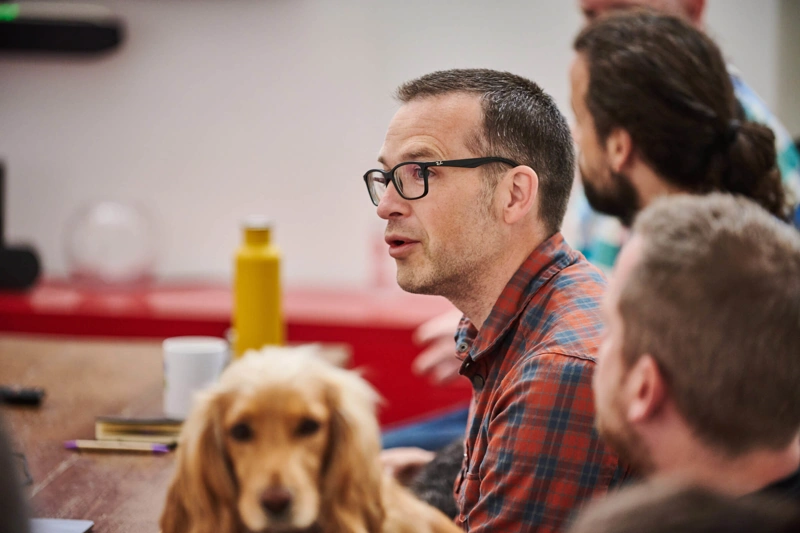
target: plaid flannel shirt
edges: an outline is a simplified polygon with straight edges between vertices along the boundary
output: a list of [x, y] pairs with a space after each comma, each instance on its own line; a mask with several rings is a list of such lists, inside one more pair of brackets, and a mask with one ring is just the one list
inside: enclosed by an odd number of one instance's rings
[[[565, 226], [574, 228], [567, 240], [594, 264], [607, 272], [611, 270], [620, 249], [627, 239], [627, 231], [617, 219], [599, 214], [591, 209], [580, 185], [576, 183], [576, 188], [571, 196], [570, 204], [565, 221]], [[763, 101], [744, 81], [736, 68], [729, 64], [728, 69], [736, 96], [748, 120], [764, 124], [771, 128], [775, 135], [777, 162], [790, 203], [796, 206], [793, 222], [796, 227], [800, 228], [800, 161], [800, 154], [795, 147], [791, 136], [777, 118], [772, 114]]]
[[602, 326], [598, 310], [605, 283], [602, 273], [567, 245], [560, 233], [548, 239], [533, 252], [508, 282], [480, 332], [464, 317], [456, 335], [457, 350], [465, 357], [460, 372], [473, 383], [473, 396], [462, 470], [454, 488], [459, 510], [458, 523], [468, 532], [557, 532], [583, 500], [605, 492], [628, 474], [599, 438], [594, 425], [594, 409], [591, 382]]

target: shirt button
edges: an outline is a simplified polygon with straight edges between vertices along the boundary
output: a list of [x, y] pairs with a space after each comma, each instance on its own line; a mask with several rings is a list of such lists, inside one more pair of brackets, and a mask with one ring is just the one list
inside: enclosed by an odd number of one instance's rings
[[466, 342], [462, 342], [457, 346], [457, 350], [459, 353], [463, 353], [467, 351], [469, 347], [467, 343]]
[[481, 375], [477, 374], [472, 377], [472, 383], [474, 387], [478, 390], [482, 389], [485, 383], [485, 380]]

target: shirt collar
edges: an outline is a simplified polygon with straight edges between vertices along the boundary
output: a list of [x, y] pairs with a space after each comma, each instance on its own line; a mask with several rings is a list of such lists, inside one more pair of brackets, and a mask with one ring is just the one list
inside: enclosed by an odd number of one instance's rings
[[472, 360], [477, 360], [493, 347], [504, 335], [527, 306], [529, 302], [540, 288], [548, 282], [553, 276], [578, 259], [579, 254], [567, 244], [561, 233], [556, 233], [538, 246], [522, 264], [509, 281], [496, 302], [481, 330], [477, 329], [466, 317], [462, 318], [456, 336], [457, 352], [462, 357], [469, 355]]

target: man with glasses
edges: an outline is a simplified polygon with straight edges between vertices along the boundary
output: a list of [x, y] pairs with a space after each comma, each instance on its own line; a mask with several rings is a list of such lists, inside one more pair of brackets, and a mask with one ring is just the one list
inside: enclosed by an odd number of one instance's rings
[[533, 82], [512, 74], [486, 70], [453, 70], [433, 73], [402, 85], [396, 93], [402, 105], [390, 123], [378, 160], [383, 168], [368, 171], [363, 177], [379, 216], [387, 221], [385, 238], [397, 266], [397, 283], [408, 292], [445, 296], [464, 314], [457, 335], [457, 350], [463, 360], [460, 371], [474, 386], [462, 471], [454, 486], [459, 511], [457, 521], [467, 531], [557, 531], [580, 502], [604, 492], [627, 474], [615, 455], [602, 444], [594, 427], [591, 382], [601, 331], [599, 304], [606, 284], [601, 273], [567, 245], [559, 231], [573, 181], [574, 157], [570, 130], [551, 98]]
[[[727, 69], [738, 102], [747, 119], [768, 126], [775, 134], [776, 161], [787, 192], [795, 204], [793, 224], [800, 229], [800, 176], [800, 149], [795, 147], [790, 134], [762, 100], [745, 81], [734, 65], [728, 64]], [[578, 230], [573, 243], [592, 263], [609, 272], [627, 233], [620, 221], [614, 217], [602, 214], [592, 209], [582, 189], [571, 199], [572, 207], [566, 218], [574, 218]], [[452, 332], [458, 319], [458, 313], [447, 313], [425, 323], [416, 331], [415, 338], [424, 348], [414, 361], [412, 367], [416, 373], [429, 377], [434, 383], [442, 384], [452, 379], [456, 368], [453, 356]], [[577, 2], [587, 24], [605, 15], [634, 8], [649, 8], [663, 13], [681, 17], [699, 30], [705, 30], [706, 0], [578, 0]], [[387, 447], [402, 445], [411, 442], [432, 447], [437, 446], [458, 430], [461, 418], [454, 412], [446, 419], [429, 420], [427, 425], [391, 431], [385, 440]], [[720, 9], [731, 8], [731, 3], [719, 2]]]

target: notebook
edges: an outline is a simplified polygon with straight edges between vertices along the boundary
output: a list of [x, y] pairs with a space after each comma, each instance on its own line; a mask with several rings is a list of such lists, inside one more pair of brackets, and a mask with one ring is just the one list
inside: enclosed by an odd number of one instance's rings
[[55, 519], [48, 519], [36, 518], [31, 520], [31, 533], [85, 533], [91, 531], [94, 524], [92, 521], [84, 520]]

